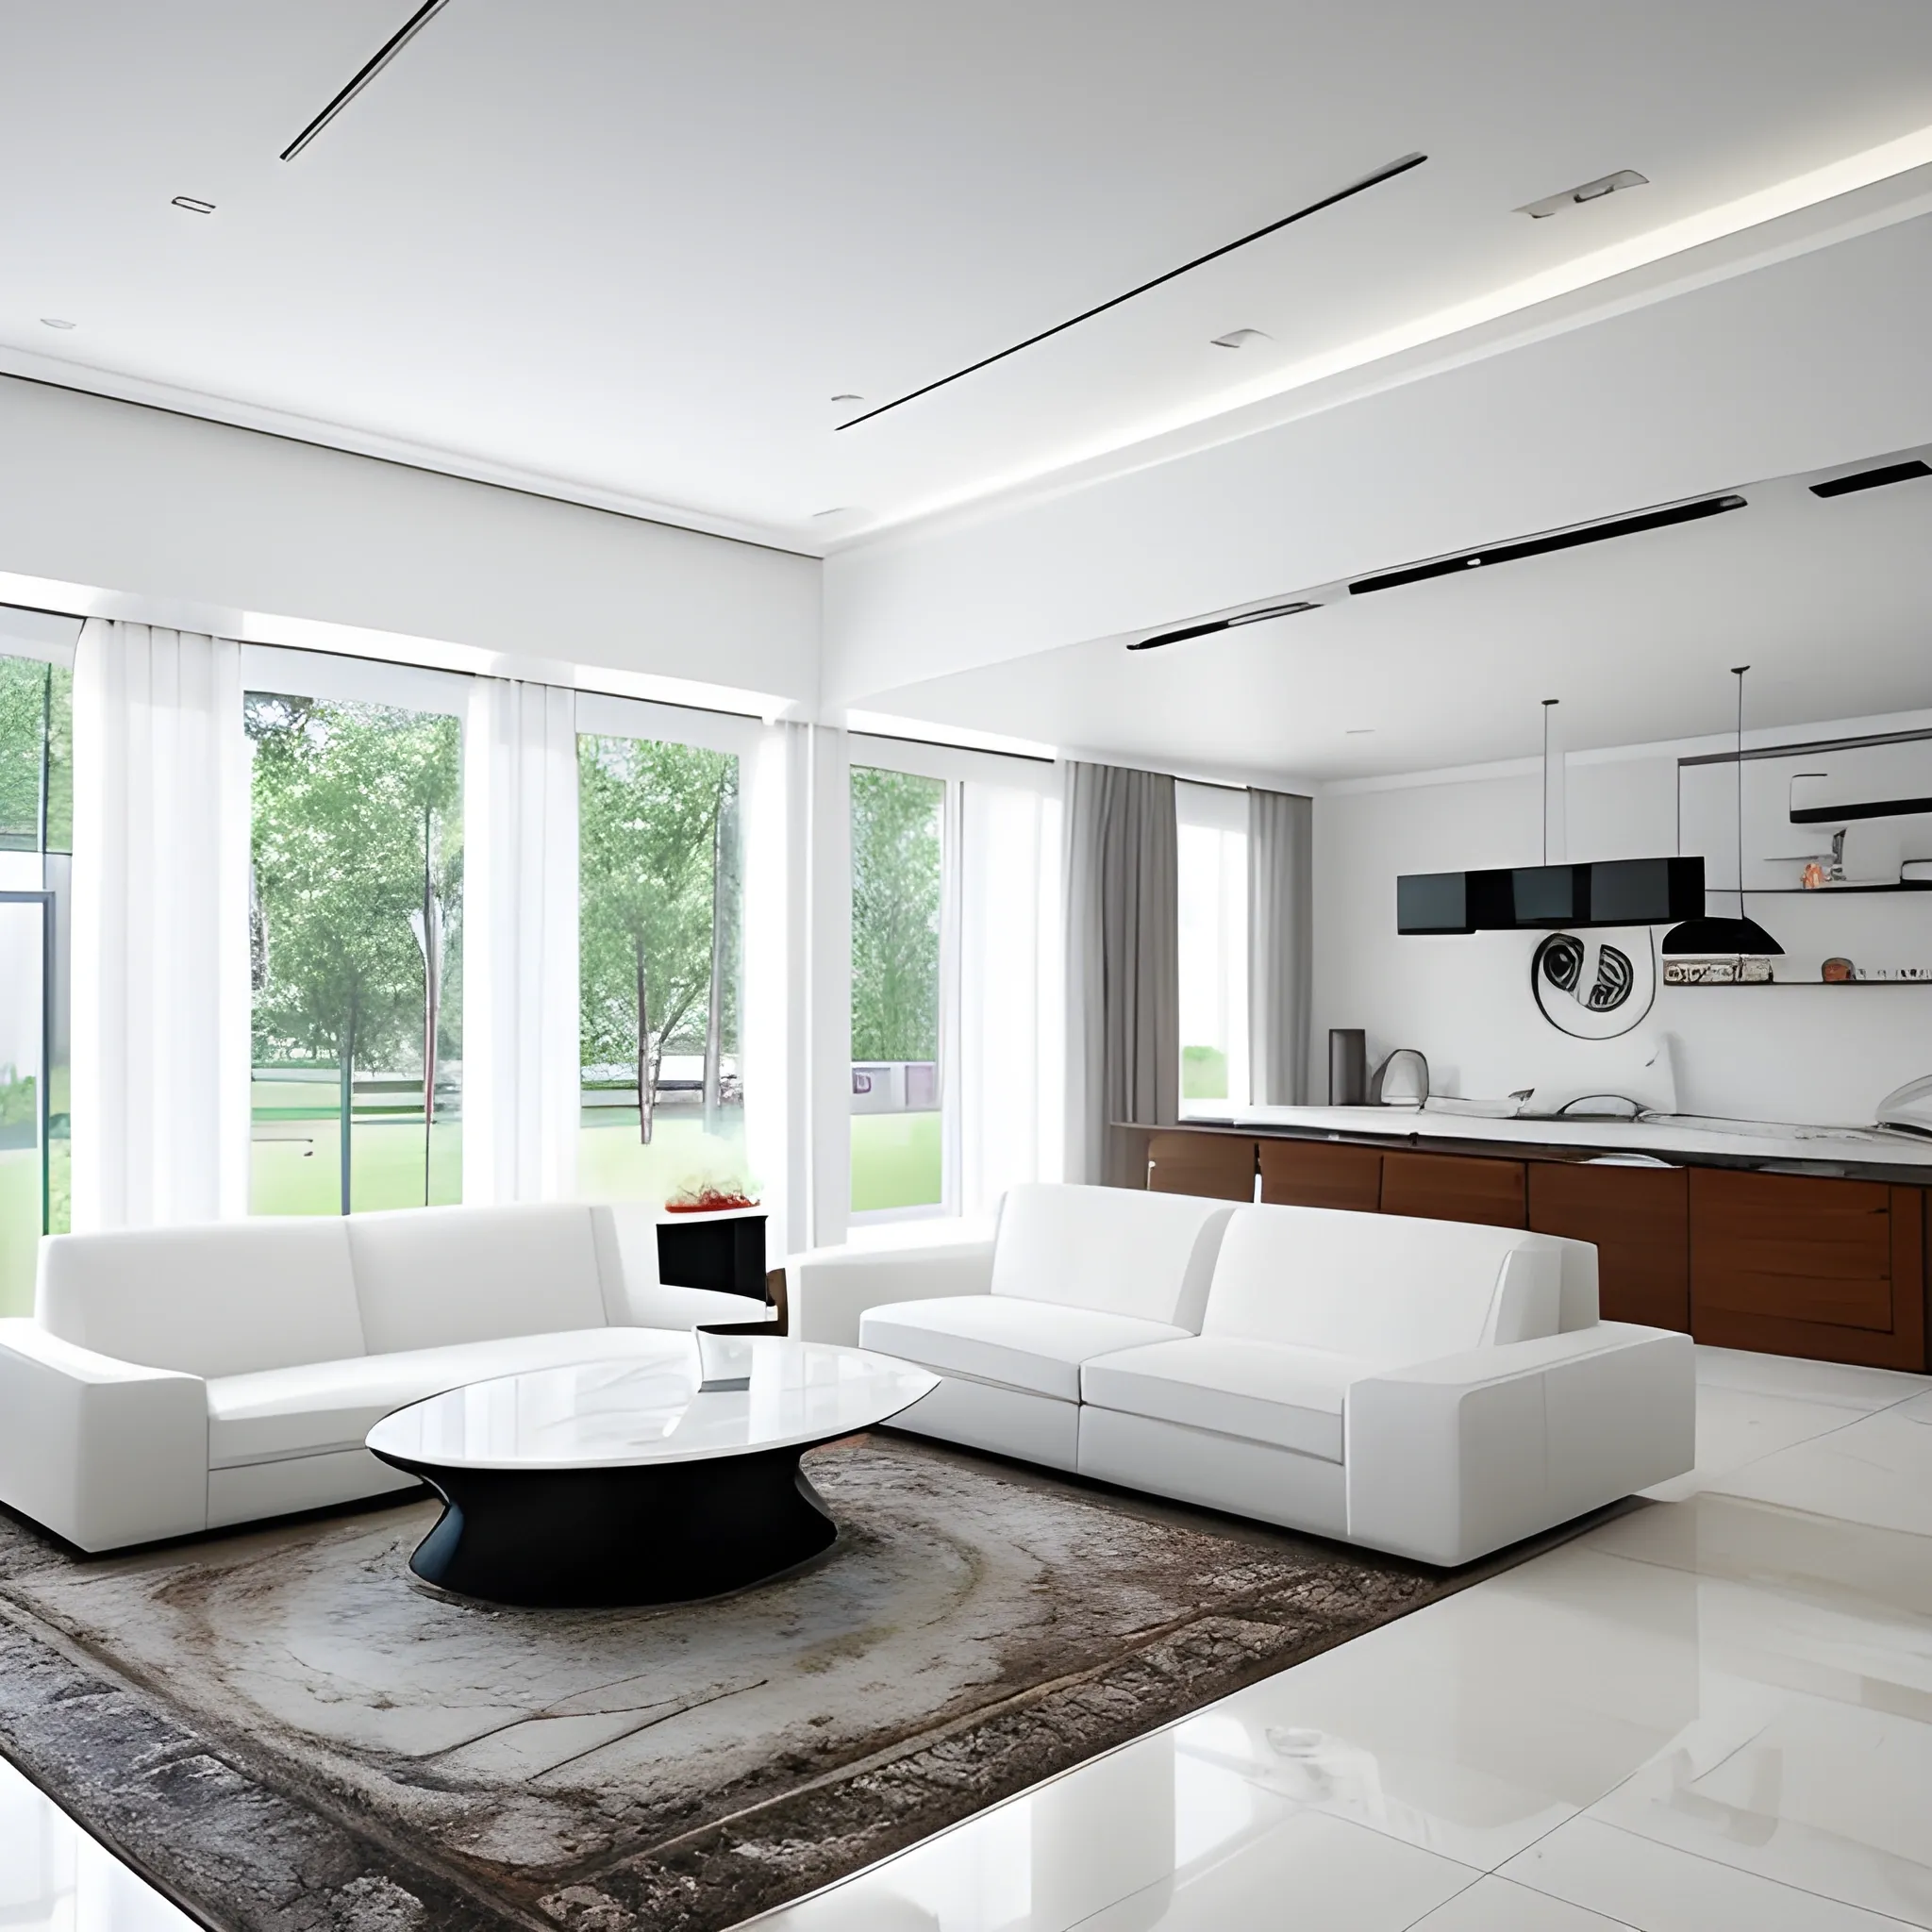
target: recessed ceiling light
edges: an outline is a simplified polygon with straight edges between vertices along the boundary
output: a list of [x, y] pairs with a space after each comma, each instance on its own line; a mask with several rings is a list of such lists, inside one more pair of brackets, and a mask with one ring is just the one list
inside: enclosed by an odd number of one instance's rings
[[830, 401], [837, 405], [858, 403], [864, 400], [863, 396], [854, 392], [841, 392], [831, 396]]
[[185, 195], [178, 195], [171, 199], [171, 206], [200, 214], [209, 214], [215, 211], [215, 204], [195, 197]]
[[1359, 736], [1374, 735], [1374, 727], [1350, 727], [1345, 730], [1344, 735], [1351, 736]]
[[813, 520], [819, 520], [855, 516], [864, 514], [863, 510], [857, 507], [847, 506], [834, 506], [812, 512]]
[[40, 317], [43, 325], [59, 330], [72, 330], [77, 325], [71, 320], [53, 317]]
[[1241, 328], [1211, 340], [1211, 345], [1233, 350], [1238, 350], [1273, 340], [1266, 332], [1252, 328]]
[[1618, 192], [1647, 184], [1649, 178], [1635, 171], [1626, 169], [1598, 178], [1520, 208], [1516, 210], [1535, 220], [1546, 219], [1569, 208], [1607, 197]]

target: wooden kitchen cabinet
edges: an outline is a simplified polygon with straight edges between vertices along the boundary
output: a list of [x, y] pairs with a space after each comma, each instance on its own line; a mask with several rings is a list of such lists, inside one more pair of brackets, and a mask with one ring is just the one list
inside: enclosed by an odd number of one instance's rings
[[1690, 1332], [1699, 1341], [1717, 1345], [1920, 1371], [1925, 1366], [1925, 1191], [1915, 1186], [1702, 1168], [1690, 1174]]
[[1380, 1206], [1382, 1157], [1380, 1150], [1351, 1143], [1293, 1140], [1265, 1140], [1259, 1143], [1260, 1199], [1263, 1203], [1374, 1212]]
[[1148, 1139], [1147, 1183], [1148, 1190], [1245, 1202], [1253, 1202], [1257, 1163], [1257, 1141], [1223, 1133], [1183, 1130], [1153, 1133]]
[[1525, 1163], [1518, 1160], [1390, 1150], [1382, 1156], [1381, 1212], [1517, 1227], [1526, 1226]]
[[1683, 1169], [1534, 1160], [1527, 1167], [1528, 1226], [1535, 1231], [1592, 1242], [1598, 1250], [1600, 1313], [1603, 1319], [1685, 1331], [1690, 1328], [1688, 1172]]

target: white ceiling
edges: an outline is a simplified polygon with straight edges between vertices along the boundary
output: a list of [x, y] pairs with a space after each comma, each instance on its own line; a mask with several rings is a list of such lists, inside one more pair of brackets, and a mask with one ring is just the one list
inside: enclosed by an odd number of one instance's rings
[[1542, 698], [1559, 698], [1555, 742], [1569, 749], [1641, 743], [1728, 730], [1733, 717], [1732, 664], [1750, 662], [1749, 720], [1758, 725], [1795, 724], [1923, 709], [1932, 699], [1932, 477], [1825, 500], [1792, 477], [1743, 487], [1748, 508], [1707, 521], [1352, 598], [1343, 584], [1287, 591], [1322, 599], [1321, 609], [1135, 654], [1119, 639], [1088, 641], [913, 685], [872, 701], [894, 713], [1201, 773], [1282, 773], [1320, 780], [1427, 770], [1531, 755], [1541, 744]]
[[[0, 161], [13, 189], [0, 208], [0, 367], [264, 423], [308, 422], [317, 436], [762, 533], [803, 548], [1042, 466], [1294, 361], [1932, 123], [1932, 10], [1916, 0], [1629, 0], [1619, 6], [1214, 0], [993, 0], [943, 10], [858, 0], [653, 8], [624, 0], [453, 0], [304, 156], [285, 165], [276, 154], [410, 10], [410, 0], [0, 1]], [[1426, 167], [879, 421], [839, 434], [835, 391], [882, 401], [1025, 336], [1418, 148]], [[1388, 617], [1357, 610], [1304, 620], [1293, 649], [1321, 662], [1324, 631], [1371, 625], [1367, 656], [1326, 668], [1349, 711], [1420, 757], [1436, 725], [1410, 707], [1392, 597]], [[1541, 224], [1511, 212], [1521, 203], [1624, 166], [1654, 185]], [[1591, 666], [1606, 718], [1636, 712], [1608, 618]], [[1542, 695], [1517, 645], [1469, 668]], [[1533, 566], [1449, 610], [1455, 625], [1481, 600], [1532, 598]], [[1674, 543], [1757, 543], [1761, 516]], [[1268, 330], [1273, 343], [1230, 354], [1208, 339], [1239, 326]], [[1173, 656], [1144, 675], [1174, 679], [1177, 731], [1190, 696]], [[1074, 654], [1038, 663], [1042, 703]], [[206, 218], [169, 206], [176, 193], [216, 202]], [[1263, 633], [1240, 645], [1265, 658], [1287, 646]], [[867, 515], [815, 523], [833, 505]]]

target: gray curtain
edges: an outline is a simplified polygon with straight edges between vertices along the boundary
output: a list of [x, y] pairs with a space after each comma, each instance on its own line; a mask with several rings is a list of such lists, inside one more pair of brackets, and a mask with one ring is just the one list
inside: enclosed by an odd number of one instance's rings
[[1248, 984], [1251, 1098], [1256, 1105], [1304, 1104], [1308, 1099], [1312, 957], [1312, 799], [1251, 789], [1249, 795], [1248, 853]]
[[1176, 825], [1173, 777], [1111, 766], [1069, 762], [1065, 818], [1067, 1047], [1066, 1179], [1117, 1184], [1130, 1177], [1123, 1138], [1109, 1134], [1109, 1124], [1171, 1124], [1178, 1119], [1179, 1079]]

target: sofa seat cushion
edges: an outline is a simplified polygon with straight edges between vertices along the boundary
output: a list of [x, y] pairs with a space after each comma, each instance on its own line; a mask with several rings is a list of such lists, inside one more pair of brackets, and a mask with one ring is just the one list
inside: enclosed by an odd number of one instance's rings
[[312, 1363], [302, 1366], [217, 1378], [208, 1382], [209, 1467], [220, 1470], [361, 1447], [375, 1423], [400, 1407], [461, 1385], [527, 1371], [599, 1360], [661, 1357], [682, 1360], [693, 1348], [688, 1334], [634, 1327], [598, 1327]]
[[1343, 1405], [1348, 1385], [1375, 1372], [1373, 1362], [1345, 1355], [1254, 1341], [1201, 1336], [1129, 1349], [1088, 1360], [1081, 1370], [1082, 1399], [1089, 1405], [1260, 1442], [1340, 1463], [1343, 1458]]
[[1081, 1363], [1093, 1355], [1186, 1337], [1189, 1331], [1168, 1324], [1098, 1310], [1011, 1297], [970, 1295], [889, 1304], [867, 1310], [860, 1321], [860, 1345], [945, 1374], [959, 1375], [1073, 1402], [1079, 1400]]

